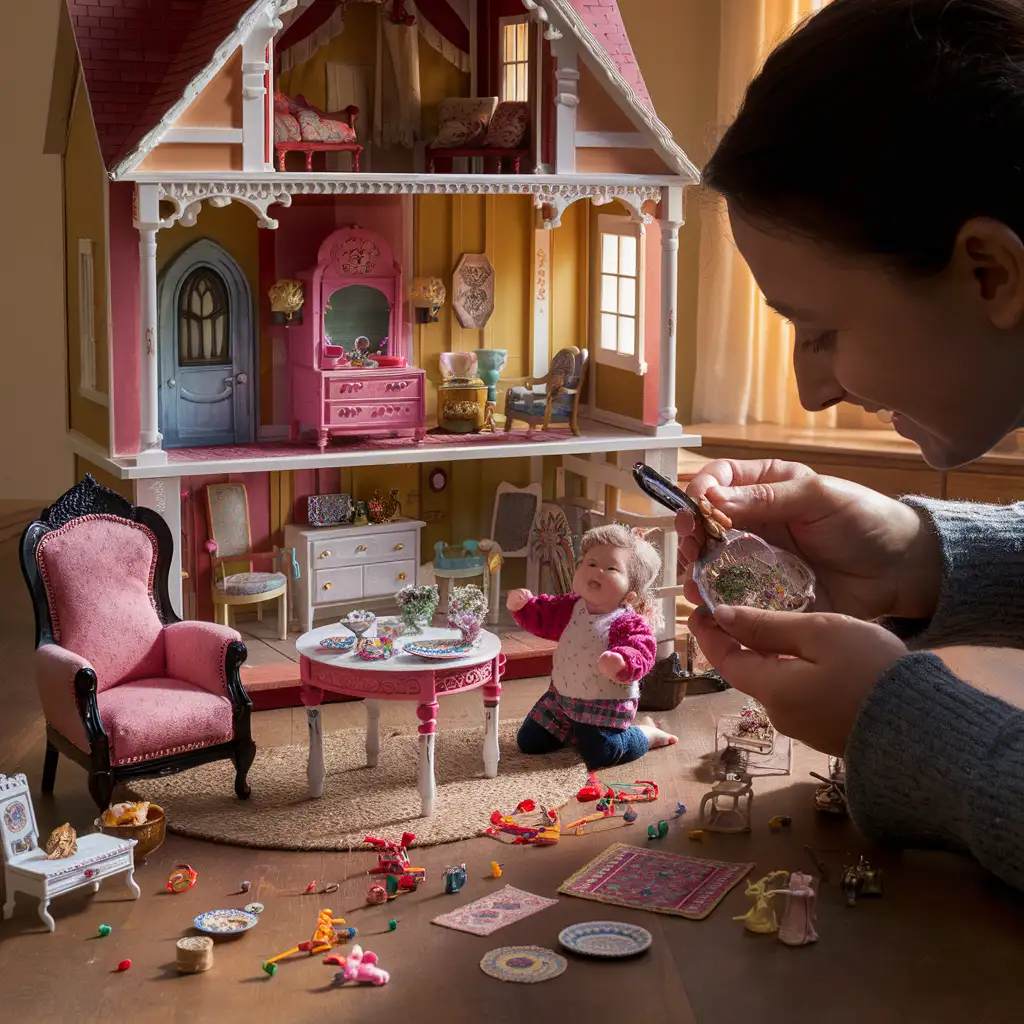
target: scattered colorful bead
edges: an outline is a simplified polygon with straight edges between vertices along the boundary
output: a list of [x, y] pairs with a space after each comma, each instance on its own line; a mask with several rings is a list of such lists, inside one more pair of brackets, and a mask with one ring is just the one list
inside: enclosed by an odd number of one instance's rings
[[117, 972], [123, 972], [128, 970], [132, 965], [132, 961], [129, 959], [124, 959], [118, 963], [117, 968]]
[[101, 937], [105, 937], [111, 934], [112, 930], [112, 927], [106, 924], [100, 924], [98, 928], [98, 935]]

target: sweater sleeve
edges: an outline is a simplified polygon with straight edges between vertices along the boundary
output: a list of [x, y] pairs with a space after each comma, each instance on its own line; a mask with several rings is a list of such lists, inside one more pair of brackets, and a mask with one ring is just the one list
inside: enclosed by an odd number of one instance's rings
[[847, 796], [851, 817], [867, 838], [906, 846], [939, 847], [972, 854], [983, 866], [1013, 886], [1024, 889], [1024, 712], [963, 682], [934, 654], [918, 653], [905, 656], [885, 674], [867, 698], [854, 725], [846, 750]]
[[1024, 597], [1021, 586], [1024, 575], [1024, 502], [1001, 506], [911, 497], [901, 499], [920, 513], [938, 536], [942, 551], [943, 573], [938, 607], [931, 620], [888, 619], [884, 623], [915, 649], [963, 645], [1024, 647]]
[[639, 615], [633, 612], [625, 612], [617, 617], [612, 623], [609, 632], [609, 652], [621, 655], [626, 662], [626, 669], [619, 675], [619, 683], [633, 683], [645, 677], [652, 669], [656, 660], [657, 642], [647, 622]]
[[537, 595], [518, 611], [512, 613], [514, 621], [525, 630], [543, 639], [558, 641], [570, 621], [576, 603], [580, 600], [580, 596], [574, 593], [560, 595]]

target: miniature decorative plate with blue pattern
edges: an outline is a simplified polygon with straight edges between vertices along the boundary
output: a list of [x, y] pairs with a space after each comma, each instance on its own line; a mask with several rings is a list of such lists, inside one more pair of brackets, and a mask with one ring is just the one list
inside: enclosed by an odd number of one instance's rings
[[516, 983], [536, 983], [549, 980], [562, 974], [566, 969], [567, 961], [561, 956], [546, 948], [534, 946], [511, 946], [498, 948], [487, 953], [480, 962], [481, 969], [490, 976], [504, 981]]
[[246, 910], [230, 909], [219, 909], [205, 912], [196, 917], [193, 922], [195, 929], [210, 935], [237, 935], [249, 930], [259, 922], [258, 914]]
[[335, 636], [327, 637], [319, 641], [320, 648], [334, 649], [343, 652], [351, 650], [355, 644], [356, 640], [356, 636], [351, 635], [347, 636]]
[[603, 958], [622, 958], [634, 956], [648, 949], [652, 943], [652, 935], [644, 928], [623, 922], [603, 921], [593, 921], [570, 926], [559, 932], [558, 941], [563, 948], [581, 955]]
[[401, 651], [428, 660], [449, 660], [461, 658], [470, 654], [476, 649], [476, 645], [467, 643], [460, 639], [444, 639], [440, 640], [414, 641], [405, 644]]

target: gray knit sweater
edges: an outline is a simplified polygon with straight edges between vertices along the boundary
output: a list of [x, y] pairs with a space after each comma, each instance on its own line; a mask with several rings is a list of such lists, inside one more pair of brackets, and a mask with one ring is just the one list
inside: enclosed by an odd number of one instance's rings
[[972, 854], [982, 865], [1012, 885], [1024, 890], [1024, 712], [961, 681], [939, 658], [922, 650], [957, 645], [1024, 648], [1024, 501], [1006, 507], [916, 498], [903, 500], [927, 515], [940, 538], [945, 567], [938, 609], [931, 621], [893, 620], [888, 623], [914, 650], [885, 674], [863, 704], [846, 749], [848, 799], [851, 815], [861, 832], [874, 840], [910, 846], [942, 847]]

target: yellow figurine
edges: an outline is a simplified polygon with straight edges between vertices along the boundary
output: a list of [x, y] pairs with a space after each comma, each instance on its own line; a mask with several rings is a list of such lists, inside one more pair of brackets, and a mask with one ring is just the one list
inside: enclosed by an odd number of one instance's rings
[[789, 879], [789, 872], [782, 870], [770, 873], [756, 882], [747, 882], [745, 895], [754, 897], [754, 905], [743, 915], [737, 916], [732, 919], [743, 921], [746, 929], [757, 934], [769, 934], [777, 932], [779, 927], [773, 903], [776, 889], [785, 887]]
[[296, 946], [263, 962], [263, 971], [269, 975], [276, 973], [278, 962], [297, 953], [304, 952], [310, 956], [329, 951], [334, 946], [346, 941], [355, 935], [355, 928], [347, 928], [340, 934], [334, 926], [346, 924], [343, 918], [334, 919], [330, 908], [319, 911], [317, 927], [311, 939], [300, 943]]
[[501, 865], [497, 862], [491, 862], [491, 869], [492, 877], [496, 878], [500, 878], [502, 875], [502, 870]]

